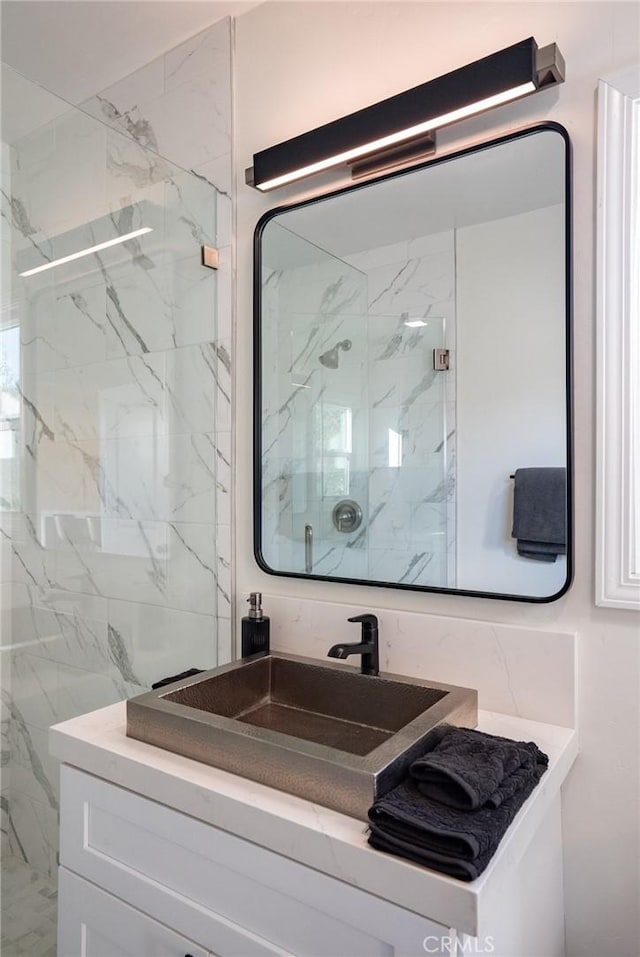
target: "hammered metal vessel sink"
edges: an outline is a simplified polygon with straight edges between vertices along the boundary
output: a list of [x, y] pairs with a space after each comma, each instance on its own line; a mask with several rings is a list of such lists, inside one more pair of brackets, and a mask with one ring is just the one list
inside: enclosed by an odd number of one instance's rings
[[226, 665], [127, 701], [127, 735], [366, 820], [366, 812], [374, 800], [399, 782], [411, 761], [437, 739], [437, 728], [445, 723], [474, 728], [477, 722], [477, 693], [473, 690], [389, 674], [365, 675], [349, 666], [271, 652]]

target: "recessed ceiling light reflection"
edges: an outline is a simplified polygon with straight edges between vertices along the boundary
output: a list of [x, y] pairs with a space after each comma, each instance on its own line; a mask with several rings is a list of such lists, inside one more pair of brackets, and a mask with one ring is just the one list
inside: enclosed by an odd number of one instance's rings
[[20, 277], [27, 277], [42, 272], [60, 265], [92, 254], [102, 250], [125, 242], [136, 237], [153, 231], [152, 227], [144, 227], [104, 242], [84, 249], [66, 256], [44, 264], [29, 270], [19, 273]]

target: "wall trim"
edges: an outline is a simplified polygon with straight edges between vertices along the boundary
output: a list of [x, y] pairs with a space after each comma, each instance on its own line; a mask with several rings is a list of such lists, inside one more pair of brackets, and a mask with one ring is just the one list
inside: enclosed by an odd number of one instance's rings
[[640, 157], [640, 65], [636, 65], [599, 79], [598, 88], [597, 204], [597, 354], [596, 601], [597, 605], [621, 609], [640, 609], [640, 400], [640, 187], [638, 174]]

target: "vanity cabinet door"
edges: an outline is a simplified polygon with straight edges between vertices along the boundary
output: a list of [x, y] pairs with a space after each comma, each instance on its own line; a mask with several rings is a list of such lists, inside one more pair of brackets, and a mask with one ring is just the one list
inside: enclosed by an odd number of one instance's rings
[[[221, 957], [401, 957], [424, 957], [426, 939], [430, 954], [451, 953], [440, 942], [449, 940], [449, 929], [348, 884], [215, 827], [66, 765], [61, 768], [61, 822], [60, 849], [62, 866], [144, 913], [206, 944]], [[154, 951], [140, 950], [134, 957], [159, 957]]]
[[150, 957], [215, 957], [201, 947], [110, 894], [61, 867], [59, 873], [58, 957]]

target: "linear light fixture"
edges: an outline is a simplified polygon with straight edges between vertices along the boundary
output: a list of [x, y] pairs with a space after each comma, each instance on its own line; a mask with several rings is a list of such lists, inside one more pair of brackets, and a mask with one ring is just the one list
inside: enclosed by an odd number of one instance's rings
[[122, 243], [134, 238], [153, 231], [152, 227], [143, 227], [134, 231], [84, 249], [20, 273], [19, 276], [26, 277], [42, 272], [60, 265], [89, 255], [102, 250]]
[[405, 161], [411, 157], [435, 151], [435, 136], [431, 135], [436, 129], [564, 81], [564, 60], [555, 43], [540, 49], [531, 37], [428, 82], [255, 154], [252, 168], [246, 171], [247, 183], [264, 192], [344, 163], [357, 167], [359, 158], [388, 153], [387, 165]]

